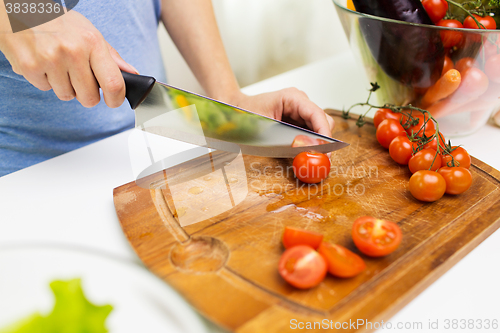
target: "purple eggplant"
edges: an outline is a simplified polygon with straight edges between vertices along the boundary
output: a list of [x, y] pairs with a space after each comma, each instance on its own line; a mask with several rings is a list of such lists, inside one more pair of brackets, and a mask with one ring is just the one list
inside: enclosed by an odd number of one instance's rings
[[[358, 20], [364, 38], [373, 56], [382, 69], [392, 78], [406, 85], [416, 88], [427, 88], [436, 82], [440, 77], [444, 61], [445, 52], [438, 30], [429, 27], [378, 20], [374, 18], [363, 17]], [[352, 0], [358, 12], [395, 20], [428, 25], [433, 24], [419, 0]]]

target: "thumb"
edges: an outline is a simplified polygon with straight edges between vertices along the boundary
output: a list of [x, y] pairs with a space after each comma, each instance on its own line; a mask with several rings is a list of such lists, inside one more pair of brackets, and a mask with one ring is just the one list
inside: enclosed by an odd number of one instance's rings
[[108, 45], [109, 52], [112, 58], [121, 70], [127, 72], [134, 74], [139, 74], [139, 73], [136, 68], [126, 62], [112, 46], [108, 43], [107, 45]]

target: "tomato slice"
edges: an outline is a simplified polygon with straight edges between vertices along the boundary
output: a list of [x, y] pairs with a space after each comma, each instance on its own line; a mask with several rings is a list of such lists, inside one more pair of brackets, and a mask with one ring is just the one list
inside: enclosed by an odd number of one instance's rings
[[292, 147], [296, 147], [313, 146], [320, 144], [322, 144], [324, 143], [323, 139], [321, 143], [320, 140], [305, 135], [297, 135], [292, 143]]
[[325, 278], [327, 271], [327, 265], [324, 258], [310, 246], [304, 245], [299, 245], [288, 249], [282, 254], [278, 267], [279, 272], [283, 279], [293, 286], [300, 289], [308, 289], [316, 286]]
[[319, 233], [311, 231], [296, 228], [292, 227], [286, 226], [283, 235], [283, 244], [286, 249], [299, 245], [307, 245], [315, 249], [317, 249], [321, 243], [323, 239], [323, 235]]
[[325, 242], [322, 242], [319, 247], [318, 251], [323, 257], [326, 260], [328, 268], [328, 272], [334, 276], [344, 278], [354, 277], [363, 271], [367, 267], [361, 257], [342, 246]]
[[362, 253], [372, 257], [379, 257], [387, 255], [395, 251], [402, 241], [402, 232], [398, 225], [390, 221], [376, 219], [375, 217], [365, 216], [359, 218], [354, 222], [352, 232], [352, 237], [355, 244]]

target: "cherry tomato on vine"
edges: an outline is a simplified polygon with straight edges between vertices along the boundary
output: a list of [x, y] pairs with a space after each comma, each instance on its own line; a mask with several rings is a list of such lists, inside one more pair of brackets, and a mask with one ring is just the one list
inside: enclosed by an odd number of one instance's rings
[[399, 246], [402, 240], [402, 232], [398, 225], [390, 221], [381, 220], [370, 216], [364, 216], [357, 219], [353, 224], [352, 235], [353, 240], [357, 248], [366, 255], [373, 257], [379, 257], [387, 255], [395, 251]]
[[429, 170], [435, 171], [441, 167], [441, 155], [436, 153], [438, 152], [434, 149], [426, 148], [428, 149], [423, 149], [411, 157], [408, 163], [409, 168], [412, 173], [415, 173], [420, 170]]
[[[412, 115], [413, 119], [418, 119], [418, 123], [415, 125], [411, 125], [410, 124], [408, 128], [406, 128], [406, 132], [411, 135], [412, 133], [420, 135], [426, 131], [428, 131], [435, 130], [435, 126], [433, 121], [428, 117], [430, 116], [425, 116], [425, 120], [424, 122], [424, 115], [420, 114], [417, 115]], [[410, 121], [407, 116], [403, 116], [403, 120], [402, 121], [404, 126], [406, 127], [405, 124], [410, 122], [408, 121]], [[426, 121], [425, 126], [424, 123], [425, 121]]]
[[[484, 26], [484, 28], [482, 26], [480, 29], [491, 29], [496, 29], [496, 23], [493, 17], [486, 15], [488, 16], [482, 17], [478, 15], [474, 14], [473, 15], [477, 20], [478, 22]], [[464, 28], [473, 29], [478, 29], [480, 28], [478, 26], [474, 20], [471, 16], [468, 16], [464, 21], [463, 26]]]
[[375, 128], [379, 128], [378, 127], [383, 120], [388, 119], [393, 119], [399, 121], [401, 120], [402, 114], [393, 112], [390, 109], [384, 108], [377, 110], [374, 116], [373, 120]]
[[328, 175], [330, 171], [330, 160], [327, 155], [321, 153], [315, 152], [301, 152], [294, 158], [293, 165], [293, 170], [297, 178], [303, 182], [308, 183], [318, 183], [325, 179]]
[[[441, 30], [440, 33], [444, 48], [450, 48], [456, 45], [461, 41], [463, 37], [463, 33], [459, 31]], [[449, 20], [442, 20], [437, 23], [438, 27], [439, 26], [450, 28], [463, 28], [462, 23], [457, 20], [451, 19]]]
[[423, 170], [419, 170], [412, 175], [409, 182], [409, 187], [410, 191], [414, 198], [418, 200], [427, 202], [431, 202], [435, 201], [439, 199], [444, 195], [446, 188], [446, 183], [442, 175], [435, 171]]
[[471, 164], [471, 158], [468, 152], [462, 147], [453, 146], [452, 149], [451, 156], [448, 154], [444, 154], [442, 155], [441, 164], [442, 167], [450, 166], [451, 168], [452, 155], [454, 159], [457, 163], [458, 161], [459, 165], [454, 165], [469, 169]]
[[392, 140], [389, 146], [389, 153], [392, 159], [399, 164], [404, 165], [408, 165], [408, 163], [413, 154], [413, 148], [417, 148], [417, 143], [415, 142], [412, 143], [407, 136], [398, 136]]
[[[441, 147], [441, 151], [446, 145], [446, 140], [443, 134], [439, 133], [438, 133], [436, 137], [434, 137], [431, 141], [424, 145], [424, 149], [427, 148], [433, 149], [437, 151], [437, 140], [439, 136], [439, 142]], [[435, 130], [430, 130], [432, 131], [427, 131], [425, 132], [425, 136], [428, 138], [432, 137], [436, 132]]]
[[443, 167], [438, 170], [438, 172], [444, 179], [446, 183], [446, 194], [456, 195], [464, 192], [469, 189], [472, 183], [472, 176], [469, 170], [465, 168], [461, 167]]
[[448, 4], [446, 0], [422, 0], [422, 4], [428, 15], [434, 24], [435, 23], [439, 21], [444, 18], [448, 9]]
[[327, 271], [327, 265], [324, 258], [310, 246], [302, 245], [298, 245], [286, 250], [282, 255], [278, 266], [278, 270], [283, 279], [296, 288], [305, 289], [311, 288], [317, 286], [325, 278]]
[[366, 267], [366, 265], [361, 257], [342, 246], [330, 243], [322, 242], [318, 249], [318, 251], [324, 258], [327, 264], [328, 272], [334, 276], [344, 278], [354, 277], [363, 271]]
[[376, 132], [376, 136], [378, 141], [383, 147], [387, 149], [394, 138], [401, 135], [406, 135], [406, 133], [399, 121], [392, 119], [384, 119], [379, 125]]
[[490, 80], [496, 83], [500, 83], [500, 54], [495, 54], [487, 59], [485, 65], [485, 74], [488, 76], [489, 80]]
[[323, 234], [307, 230], [300, 229], [292, 227], [286, 226], [283, 235], [282, 241], [285, 248], [287, 249], [297, 245], [307, 245], [315, 249], [317, 249], [321, 243], [323, 239]]

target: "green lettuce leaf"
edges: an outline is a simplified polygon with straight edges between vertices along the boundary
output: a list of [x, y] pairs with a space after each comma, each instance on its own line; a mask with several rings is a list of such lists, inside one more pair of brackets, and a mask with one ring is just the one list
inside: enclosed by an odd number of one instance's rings
[[103, 333], [108, 332], [105, 326], [105, 322], [113, 307], [110, 305], [97, 306], [93, 304], [86, 298], [82, 289], [80, 279], [73, 279], [66, 281], [61, 281], [57, 280], [50, 283], [50, 287], [55, 297], [55, 302], [54, 307], [51, 313], [47, 315], [43, 315], [39, 313], [33, 314], [5, 328], [0, 329], [0, 333]]

